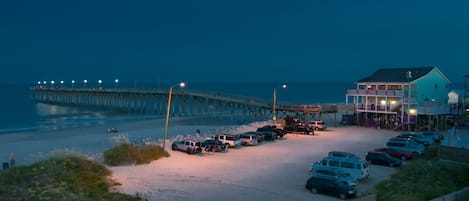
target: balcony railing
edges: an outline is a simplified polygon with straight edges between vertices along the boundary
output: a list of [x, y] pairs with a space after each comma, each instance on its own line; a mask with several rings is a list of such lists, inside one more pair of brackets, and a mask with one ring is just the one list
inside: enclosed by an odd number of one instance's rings
[[347, 89], [347, 95], [373, 95], [386, 96], [399, 97], [403, 97], [404, 95], [404, 91], [402, 90], [373, 90], [367, 89], [369, 90], [353, 89]]

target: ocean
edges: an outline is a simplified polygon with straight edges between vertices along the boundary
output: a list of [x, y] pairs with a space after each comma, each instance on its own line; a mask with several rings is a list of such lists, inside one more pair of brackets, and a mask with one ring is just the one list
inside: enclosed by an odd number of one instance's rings
[[[1, 83], [0, 88], [2, 92], [2, 97], [0, 100], [0, 134], [13, 133], [17, 133], [29, 131], [66, 129], [70, 127], [99, 125], [107, 122], [145, 119], [152, 118], [163, 118], [161, 117], [148, 115], [119, 113], [104, 111], [88, 110], [71, 107], [60, 106], [38, 103], [31, 99], [29, 88], [35, 86], [34, 84], [6, 83]], [[243, 97], [269, 101], [273, 101], [273, 90], [276, 89], [277, 98], [278, 104], [284, 103], [301, 104], [341, 104], [345, 102], [345, 95], [346, 89], [354, 87], [355, 83], [342, 83], [338, 82], [332, 83], [287, 83], [287, 88], [282, 88], [282, 83], [256, 83], [234, 82], [220, 83], [198, 82], [188, 82], [185, 88], [181, 89], [174, 88], [174, 90], [184, 90], [208, 93], [212, 93], [230, 96]], [[105, 88], [157, 89], [168, 89], [170, 85], [166, 83], [160, 83], [140, 82], [134, 81], [132, 82], [107, 84], [103, 82], [99, 87]], [[56, 84], [56, 87], [71, 87], [71, 84]], [[89, 83], [86, 87], [97, 87], [97, 84], [94, 86]], [[77, 83], [72, 87], [84, 87]]]

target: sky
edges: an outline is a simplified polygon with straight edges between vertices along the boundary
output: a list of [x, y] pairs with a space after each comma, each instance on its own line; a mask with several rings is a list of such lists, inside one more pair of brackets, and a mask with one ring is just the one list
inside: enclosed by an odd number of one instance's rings
[[269, 0], [265, 1], [245, 0], [228, 1], [212, 0], [185, 1], [181, 0], [101, 1], [92, 0], [68, 1], [30, 0], [0, 1], [0, 82], [36, 82], [40, 80], [125, 80], [176, 82], [182, 80], [212, 82], [251, 82], [255, 81], [292, 82], [354, 82], [363, 78], [380, 68], [436, 66], [453, 82], [463, 81], [463, 75], [469, 74], [469, 0], [444, 1], [434, 0], [397, 1], [355, 0], [305, 0], [285, 1]]

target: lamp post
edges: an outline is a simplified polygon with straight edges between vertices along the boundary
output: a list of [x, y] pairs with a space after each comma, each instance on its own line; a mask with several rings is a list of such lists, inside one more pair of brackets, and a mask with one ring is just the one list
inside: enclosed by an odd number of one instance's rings
[[101, 89], [102, 87], [101, 88], [102, 80], [98, 80], [98, 89]]
[[55, 81], [53, 79], [51, 82], [51, 87], [54, 88]]
[[[276, 89], [274, 86], [273, 93], [273, 121], [275, 125], [276, 123], [276, 104], [277, 100]], [[282, 88], [286, 89], [284, 88], [287, 88], [287, 86], [288, 85], [284, 84], [283, 83]]]
[[84, 82], [84, 88], [86, 88], [86, 85], [88, 81], [85, 79]]
[[74, 88], [75, 80], [73, 80], [71, 81], [72, 85], [72, 90]]
[[119, 80], [117, 79], [115, 79], [115, 88], [117, 88]]
[[167, 135], [168, 126], [169, 118], [170, 109], [171, 99], [173, 88], [173, 87], [178, 85], [182, 88], [185, 87], [185, 83], [183, 82], [180, 83], [176, 85], [170, 86], [168, 96], [167, 110], [166, 115], [164, 131], [163, 148], [164, 151], [165, 149], [165, 147]]

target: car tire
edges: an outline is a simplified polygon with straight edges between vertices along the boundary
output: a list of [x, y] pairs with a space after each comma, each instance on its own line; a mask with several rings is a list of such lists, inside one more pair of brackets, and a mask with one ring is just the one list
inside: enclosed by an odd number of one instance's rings
[[177, 150], [176, 149], [176, 145], [173, 145], [172, 148], [173, 151]]
[[189, 148], [187, 148], [187, 154], [192, 154], [192, 150]]
[[311, 191], [313, 194], [317, 194], [318, 192], [316, 188], [313, 187], [312, 186]]
[[346, 199], [346, 195], [344, 193], [340, 193], [339, 196], [340, 199], [345, 200]]

